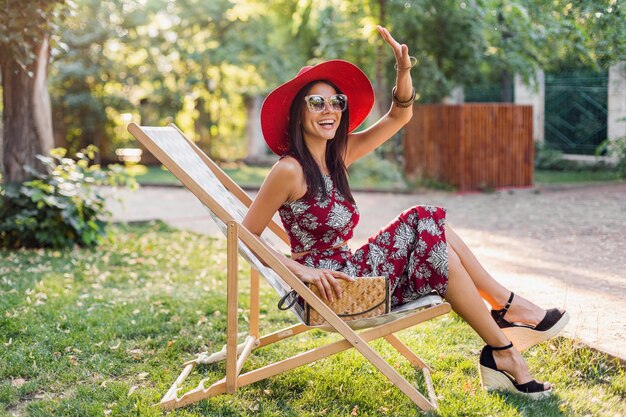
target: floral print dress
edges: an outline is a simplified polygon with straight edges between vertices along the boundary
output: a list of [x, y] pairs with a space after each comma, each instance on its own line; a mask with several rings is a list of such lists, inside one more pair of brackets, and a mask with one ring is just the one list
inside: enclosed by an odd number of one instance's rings
[[327, 193], [326, 197], [320, 192], [283, 204], [278, 211], [290, 239], [292, 253], [309, 252], [296, 260], [306, 266], [341, 271], [352, 277], [371, 276], [386, 276], [390, 283], [393, 308], [435, 291], [443, 297], [447, 289], [448, 277], [448, 255], [444, 227], [446, 214], [444, 208], [428, 206], [415, 206], [405, 211], [377, 233], [369, 238], [367, 243], [353, 252], [348, 246], [341, 244], [351, 238], [359, 219], [358, 207], [345, 198], [335, 187], [330, 176], [323, 176]]

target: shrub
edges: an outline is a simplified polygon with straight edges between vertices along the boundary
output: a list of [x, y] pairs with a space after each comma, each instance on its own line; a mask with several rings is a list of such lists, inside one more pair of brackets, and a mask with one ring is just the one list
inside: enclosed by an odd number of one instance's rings
[[608, 139], [601, 143], [596, 151], [596, 155], [605, 154], [617, 158], [617, 163], [616, 168], [618, 175], [622, 178], [626, 178], [626, 136], [614, 139]]
[[[564, 158], [563, 152], [559, 150], [552, 148], [548, 145], [535, 142], [535, 157], [534, 161], [535, 169], [539, 170], [558, 171], [586, 172], [609, 171], [614, 171], [614, 168], [602, 160], [597, 160], [593, 162], [583, 162]], [[596, 151], [596, 157], [605, 151], [599, 148], [603, 147], [603, 143]]]
[[535, 149], [534, 156], [535, 154], [534, 163], [536, 169], [545, 170], [561, 170], [565, 168], [563, 163], [568, 162], [563, 160], [563, 153], [556, 149], [551, 148], [542, 143], [535, 141], [534, 143]]
[[6, 248], [35, 247], [50, 247], [55, 248], [70, 247], [76, 244], [82, 246], [93, 246], [99, 243], [105, 234], [106, 216], [110, 214], [105, 207], [105, 198], [101, 195], [99, 185], [126, 185], [135, 188], [136, 182], [125, 174], [124, 168], [118, 165], [109, 166], [105, 171], [97, 165], [91, 165], [97, 150], [94, 146], [90, 146], [76, 154], [76, 160], [66, 157], [66, 150], [62, 148], [53, 149], [49, 156], [37, 155], [46, 172], [40, 172], [32, 168], [27, 168], [33, 178], [20, 184], [15, 183], [0, 185], [0, 247]]
[[352, 165], [349, 170], [350, 180], [368, 187], [374, 187], [381, 184], [385, 184], [389, 186], [395, 186], [401, 188], [405, 186], [403, 176], [398, 164], [395, 164], [388, 160], [381, 157], [374, 153], [370, 154], [359, 160]]
[[572, 160], [564, 159], [562, 151], [555, 149], [544, 143], [535, 142], [535, 160], [534, 158], [535, 169], [539, 170], [560, 171], [587, 171], [602, 168], [600, 165], [586, 165]]

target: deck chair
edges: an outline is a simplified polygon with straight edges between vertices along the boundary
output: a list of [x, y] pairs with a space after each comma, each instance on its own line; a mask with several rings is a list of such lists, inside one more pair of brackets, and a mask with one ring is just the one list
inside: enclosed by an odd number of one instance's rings
[[[423, 410], [431, 410], [438, 407], [430, 375], [431, 369], [397, 337], [394, 333], [449, 312], [451, 307], [438, 296], [429, 295], [386, 315], [368, 319], [344, 322], [279, 260], [270, 249], [271, 241], [267, 240], [266, 233], [272, 233], [288, 244], [288, 234], [273, 220], [260, 240], [240, 223], [253, 200], [173, 124], [166, 127], [142, 127], [132, 122], [127, 129], [209, 209], [209, 213], [224, 233], [227, 240], [227, 327], [226, 344], [221, 351], [211, 354], [204, 352], [194, 359], [183, 364], [181, 373], [161, 400], [160, 405], [164, 410], [174, 409], [225, 393], [235, 393], [239, 388], [354, 347], [413, 402]], [[289, 338], [315, 328], [304, 324], [302, 307], [297, 302], [291, 309], [300, 323], [264, 336], [260, 336], [259, 309], [259, 274], [283, 297], [293, 289], [326, 320], [325, 329], [339, 333], [342, 339], [242, 374], [242, 368], [254, 350]], [[367, 342], [383, 338], [413, 365], [422, 370], [427, 387], [429, 400], [383, 359]], [[251, 265], [249, 328], [248, 335], [242, 343], [238, 343], [238, 254]], [[179, 395], [183, 382], [197, 365], [214, 363], [226, 360], [226, 377], [205, 388], [206, 379], [201, 380], [197, 387]]]

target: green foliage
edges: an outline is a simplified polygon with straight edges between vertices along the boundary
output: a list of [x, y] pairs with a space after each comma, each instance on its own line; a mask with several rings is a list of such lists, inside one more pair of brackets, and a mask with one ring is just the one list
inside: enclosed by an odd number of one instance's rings
[[545, 143], [534, 141], [534, 168], [540, 170], [550, 170], [563, 169], [563, 153], [556, 149], [549, 147]]
[[[535, 155], [534, 164], [536, 170], [551, 171], [591, 172], [600, 171], [616, 171], [613, 167], [605, 162], [601, 161], [593, 163], [586, 163], [573, 160], [565, 159], [563, 152], [544, 143], [535, 142], [534, 155]], [[619, 157], [622, 162], [626, 151], [626, 146], [622, 139], [611, 141], [608, 140], [599, 146], [596, 152], [598, 156], [608, 151], [608, 155]]]
[[0, 0], [0, 7], [0, 45], [0, 58], [7, 54], [24, 69], [28, 68], [36, 58], [37, 48], [45, 36], [50, 34], [56, 27], [58, 17], [62, 15], [65, 9], [56, 7], [65, 3], [65, 0], [29, 0], [27, 6], [23, 0]]
[[229, 160], [245, 158], [246, 101], [264, 87], [263, 78], [259, 76], [256, 65], [264, 55], [266, 45], [259, 41], [259, 27], [249, 16], [256, 15], [260, 7], [227, 0], [204, 2], [174, 2], [163, 0], [132, 2], [124, 0], [75, 0], [74, 16], [67, 18], [60, 38], [59, 47], [55, 49], [51, 77], [56, 123], [67, 139], [69, 148], [78, 149], [90, 143], [99, 144], [105, 157], [112, 158], [114, 148], [128, 146], [134, 141], [125, 128], [130, 119], [146, 125], [161, 125], [176, 121], [212, 158]]
[[[112, 156], [114, 147], [130, 145], [133, 140], [125, 129], [127, 122], [133, 120], [146, 124], [164, 124], [174, 121], [212, 157], [226, 161], [245, 157], [247, 113], [250, 98], [267, 93], [273, 87], [291, 78], [304, 65], [335, 58], [350, 60], [363, 68], [375, 85], [379, 101], [387, 104], [394, 79], [393, 55], [375, 30], [375, 24], [387, 25], [398, 40], [407, 44], [419, 62], [412, 72], [414, 84], [422, 102], [438, 102], [457, 86], [469, 86], [488, 82], [500, 85], [503, 78], [511, 80], [515, 72], [531, 80], [538, 65], [548, 71], [565, 66], [605, 67], [626, 58], [626, 21], [623, 17], [623, 5], [614, 0], [552, 1], [532, 0], [277, 0], [269, 2], [262, 0], [171, 1], [167, 0], [73, 0], [72, 15], [65, 18], [59, 41], [53, 50], [50, 80], [53, 94], [55, 128], [69, 141], [68, 148], [79, 149], [89, 143], [99, 144], [104, 156]], [[18, 0], [3, 0], [15, 5]]]
[[481, 63], [481, 72], [488, 77], [506, 72], [519, 74], [527, 81], [534, 79], [535, 68], [539, 67], [548, 72], [559, 72], [565, 69], [584, 68], [597, 70], [604, 69], [626, 57], [626, 22], [623, 16], [623, 6], [617, 0], [583, 0], [575, 2], [568, 0], [543, 1], [539, 0], [477, 0], [477, 7], [480, 11], [485, 43], [484, 57]]
[[570, 0], [555, 0], [551, 2], [532, 1], [537, 12], [533, 17], [543, 24], [538, 29], [542, 31], [548, 42], [547, 46], [539, 58], [540, 65], [547, 71], [555, 71], [576, 68], [606, 69], [613, 64], [626, 59], [626, 19], [624, 19], [624, 2], [616, 0], [581, 0], [574, 2]]
[[[483, 24], [479, 7], [463, 6], [456, 0], [423, 0], [408, 2], [401, 0], [388, 1], [387, 11], [392, 33], [409, 46], [411, 54], [416, 56], [418, 63], [412, 72], [413, 80], [421, 102], [440, 102], [455, 86], [470, 83], [478, 79], [481, 60], [486, 47], [482, 32]], [[394, 59], [391, 55], [386, 65], [389, 79], [395, 79]]]
[[543, 9], [538, 7], [540, 2], [532, 0], [521, 1], [509, 0], [480, 0], [479, 14], [482, 24], [482, 36], [484, 40], [484, 57], [482, 61], [482, 70], [489, 76], [504, 74], [520, 74], [527, 80], [534, 78], [534, 72], [537, 66], [543, 66], [543, 59], [553, 53], [549, 49], [549, 36], [547, 32], [554, 29], [550, 36], [559, 36], [559, 30], [553, 20], [546, 19], [542, 13]]
[[[73, 153], [91, 144], [97, 145], [105, 158], [109, 157], [109, 143], [121, 113], [130, 112], [133, 107], [124, 91], [124, 82], [129, 69], [125, 61], [109, 51], [116, 39], [123, 35], [127, 30], [116, 16], [122, 2], [118, 0], [106, 1], [82, 0], [74, 3], [72, 15], [66, 18], [63, 26], [59, 32], [59, 41], [53, 52], [53, 61], [50, 72], [50, 86], [55, 128], [65, 141], [62, 145]], [[126, 145], [119, 138], [115, 145]]]
[[625, 177], [626, 141], [622, 138], [615, 141], [606, 141], [595, 151], [598, 156], [607, 153], [608, 156], [617, 156], [619, 159], [616, 167], [603, 161], [597, 161], [592, 164], [565, 159], [562, 152], [544, 143], [535, 142], [535, 168], [534, 183], [539, 184], [585, 183], [603, 181], [614, 181]]
[[398, 164], [394, 163], [387, 159], [383, 159], [375, 153], [371, 153], [355, 162], [349, 169], [350, 179], [350, 184], [359, 184], [361, 188], [380, 188], [383, 184], [388, 188], [406, 188], [401, 170]]
[[20, 184], [7, 184], [0, 187], [0, 247], [7, 248], [34, 247], [51, 247], [55, 248], [70, 247], [76, 244], [82, 246], [93, 246], [99, 243], [104, 235], [106, 226], [105, 217], [108, 213], [105, 206], [105, 199], [98, 187], [102, 185], [121, 185], [126, 184], [133, 186], [134, 180], [128, 178], [121, 166], [110, 166], [108, 170], [103, 170], [98, 166], [89, 164], [95, 157], [96, 148], [91, 146], [76, 154], [77, 160], [65, 157], [66, 151], [61, 148], [54, 149], [49, 156], [37, 156], [45, 168], [45, 174], [29, 168], [35, 178]]
[[593, 165], [581, 163], [573, 160], [564, 159], [563, 152], [544, 143], [535, 142], [535, 169], [539, 170], [558, 171], [569, 171], [573, 172], [586, 171], [593, 171], [607, 168], [601, 163], [593, 164]]
[[605, 154], [608, 156], [617, 158], [616, 170], [621, 178], [626, 178], [626, 136], [614, 139], [608, 139], [603, 142], [598, 148], [596, 152], [597, 155]]

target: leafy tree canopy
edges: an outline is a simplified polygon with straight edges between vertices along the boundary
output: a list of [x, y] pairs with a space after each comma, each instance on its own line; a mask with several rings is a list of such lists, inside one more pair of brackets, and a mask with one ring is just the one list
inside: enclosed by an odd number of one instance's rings
[[63, 9], [56, 7], [65, 3], [65, 0], [31, 0], [27, 4], [20, 0], [0, 0], [0, 35], [0, 51], [4, 51], [3, 54], [10, 54], [25, 70], [36, 58], [34, 47], [39, 44], [43, 36], [53, 31], [57, 22], [56, 17], [62, 15]]
[[26, 8], [21, 0], [0, 0], [3, 13], [0, 17], [0, 50], [11, 50], [24, 68], [34, 59], [32, 44], [40, 35], [54, 31], [58, 16], [65, 17], [52, 53], [51, 83], [56, 133], [78, 149], [95, 142], [106, 154], [108, 142], [120, 147], [131, 140], [124, 128], [130, 115], [140, 113], [147, 123], [175, 122], [194, 134], [201, 146], [216, 152], [215, 157], [234, 158], [245, 156], [246, 110], [251, 97], [262, 96], [272, 87], [291, 78], [304, 65], [335, 58], [351, 60], [364, 69], [376, 85], [380, 101], [385, 103], [394, 79], [393, 57], [374, 29], [376, 24], [385, 24], [400, 41], [407, 43], [419, 62], [413, 70], [413, 80], [421, 102], [440, 101], [453, 88], [516, 73], [531, 79], [537, 66], [549, 71], [575, 67], [604, 68], [625, 58], [626, 24], [619, 0], [331, 0], [72, 0], [31, 0]]

